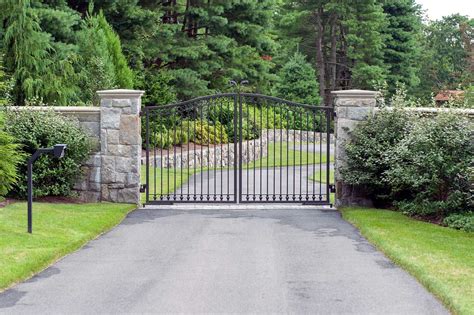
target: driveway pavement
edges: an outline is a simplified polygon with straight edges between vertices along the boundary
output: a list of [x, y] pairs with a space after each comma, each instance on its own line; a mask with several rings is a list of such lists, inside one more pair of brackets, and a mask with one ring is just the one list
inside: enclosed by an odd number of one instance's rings
[[[286, 200], [287, 196], [291, 200], [312, 200], [313, 196], [323, 195], [324, 199], [326, 192], [326, 184], [309, 179], [316, 171], [326, 171], [326, 165], [311, 165], [291, 166], [249, 169], [242, 169], [242, 190], [243, 200], [262, 200], [266, 196], [272, 197], [274, 194], [278, 200]], [[208, 170], [194, 174], [179, 188], [175, 192], [170, 194], [172, 200], [175, 194], [178, 201], [180, 196], [193, 196], [193, 195], [206, 197], [210, 196], [211, 200], [219, 200], [220, 196], [230, 196], [230, 200], [234, 200], [234, 170]], [[331, 163], [330, 170], [334, 169]]]
[[356, 229], [342, 219], [337, 211], [308, 209], [286, 210], [139, 210], [130, 214], [122, 224], [110, 232], [91, 242], [81, 250], [65, 258], [30, 280], [16, 286], [0, 295], [0, 313], [68, 314], [119, 313], [269, 313], [437, 314], [447, 313], [437, 300], [409, 275], [393, 264], [359, 235]]

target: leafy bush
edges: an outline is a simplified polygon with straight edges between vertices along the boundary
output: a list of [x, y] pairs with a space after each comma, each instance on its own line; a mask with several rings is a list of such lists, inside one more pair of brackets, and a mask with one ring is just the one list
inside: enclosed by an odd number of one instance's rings
[[[215, 124], [220, 124], [224, 126], [224, 127], [229, 140], [233, 141], [235, 132], [234, 119], [234, 104], [228, 104], [223, 106], [214, 106], [208, 109], [208, 114], [209, 120]], [[259, 138], [261, 131], [261, 126], [259, 126], [261, 116], [256, 112], [260, 113], [260, 109], [257, 109], [257, 107], [251, 107], [244, 104], [243, 107], [242, 130], [242, 134], [243, 140], [251, 140]]]
[[173, 139], [169, 133], [167, 132], [159, 132], [153, 134], [150, 140], [150, 145], [152, 148], [167, 149], [173, 146]]
[[[46, 156], [42, 156], [35, 162], [34, 171], [35, 196], [56, 195], [70, 195], [73, 185], [81, 174], [81, 165], [88, 157], [91, 147], [88, 136], [79, 126], [77, 120], [65, 117], [50, 111], [45, 112], [30, 110], [7, 110], [5, 130], [11, 135], [15, 137], [16, 141], [22, 145], [22, 149], [30, 156], [39, 148], [50, 147], [61, 142], [68, 145], [65, 157], [59, 160]], [[27, 192], [26, 172], [27, 162], [27, 157], [22, 159], [19, 170], [20, 176], [17, 184], [13, 186], [11, 193], [18, 197], [25, 197]]]
[[168, 130], [162, 126], [159, 132], [155, 132], [151, 133], [150, 138], [150, 145], [152, 148], [167, 149], [171, 148], [173, 146], [178, 145], [182, 145], [187, 144], [190, 140], [187, 129], [183, 129], [183, 126], [179, 129], [176, 128]]
[[203, 145], [214, 144], [227, 143], [229, 142], [229, 138], [225, 129], [223, 125], [218, 122], [213, 125], [210, 124], [206, 121], [202, 120], [192, 121], [193, 133], [194, 136], [192, 140], [194, 143]]
[[382, 110], [366, 122], [360, 124], [353, 133], [353, 138], [346, 146], [348, 161], [347, 167], [342, 170], [343, 179], [348, 183], [365, 187], [375, 201], [393, 202], [397, 208], [407, 214], [436, 217], [443, 217], [452, 213], [473, 210], [472, 187], [472, 168], [470, 168], [474, 154], [474, 144], [471, 139], [472, 125], [468, 120], [453, 114], [440, 114], [435, 117], [426, 118], [410, 116], [407, 112], [400, 110]]
[[352, 139], [346, 146], [346, 150], [348, 161], [347, 166], [342, 170], [342, 174], [345, 181], [350, 184], [364, 186], [372, 199], [376, 201], [387, 201], [392, 192], [391, 188], [384, 179], [384, 175], [390, 167], [391, 163], [389, 159], [392, 147], [405, 137], [413, 123], [412, 117], [404, 111], [400, 110], [381, 110], [371, 117], [366, 121], [359, 124], [352, 134]]
[[243, 105], [243, 110], [248, 116], [259, 128], [264, 129], [284, 129], [288, 124], [287, 119], [285, 114], [280, 111], [276, 107], [264, 105], [262, 106], [246, 104], [247, 105]]
[[454, 214], [450, 215], [443, 220], [443, 224], [449, 227], [456, 229], [462, 230], [468, 232], [474, 232], [474, 215], [473, 211], [468, 213], [462, 214]]
[[186, 144], [188, 143], [190, 138], [188, 134], [185, 130], [180, 129], [176, 129], [178, 130], [172, 131], [172, 136], [174, 146], [175, 145], [181, 145]]
[[14, 142], [14, 138], [3, 130], [4, 128], [4, 120], [3, 113], [0, 113], [0, 199], [7, 194], [9, 190], [12, 186], [18, 179], [17, 172], [17, 167], [24, 157], [24, 155], [20, 151], [20, 146]]
[[228, 104], [223, 104], [219, 106], [210, 106], [207, 111], [207, 115], [209, 120], [214, 123], [219, 123], [225, 126], [229, 125], [233, 125], [234, 119], [234, 111], [235, 111], [233, 103], [226, 103]]
[[472, 124], [464, 118], [449, 113], [447, 114], [440, 114], [433, 118], [419, 119], [408, 134], [390, 150], [390, 169], [385, 173], [386, 181], [391, 187], [393, 193], [401, 198], [399, 205], [407, 213], [427, 216], [432, 215], [442, 216], [467, 209], [470, 192], [470, 182], [469, 173], [474, 154], [474, 144], [471, 140]]

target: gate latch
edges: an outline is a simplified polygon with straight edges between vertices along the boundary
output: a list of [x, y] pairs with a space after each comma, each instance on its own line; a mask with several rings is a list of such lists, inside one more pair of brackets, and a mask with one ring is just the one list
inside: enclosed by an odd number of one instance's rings
[[142, 193], [146, 192], [147, 185], [146, 184], [142, 184], [140, 187], [140, 193]]
[[331, 193], [335, 193], [336, 191], [336, 186], [334, 184], [330, 184], [332, 185], [329, 185], [329, 189]]

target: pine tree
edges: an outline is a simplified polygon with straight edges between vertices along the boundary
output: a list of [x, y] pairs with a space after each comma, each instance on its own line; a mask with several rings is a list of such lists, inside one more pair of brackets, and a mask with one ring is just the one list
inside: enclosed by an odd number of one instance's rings
[[92, 103], [97, 104], [98, 101], [96, 91], [98, 90], [116, 88], [116, 73], [113, 60], [109, 50], [107, 38], [104, 29], [101, 27], [98, 16], [88, 14], [84, 22], [83, 28], [77, 35], [78, 52], [80, 59], [77, 70], [80, 76], [79, 85], [81, 89], [81, 100], [86, 103]]
[[3, 57], [0, 53], [0, 106], [4, 105], [8, 103], [9, 93], [9, 79], [5, 72], [5, 70], [3, 64]]
[[375, 0], [361, 0], [355, 6], [352, 1], [348, 1], [348, 11], [345, 18], [342, 23], [346, 33], [345, 39], [348, 47], [347, 52], [347, 56], [350, 61], [352, 86], [357, 88], [368, 89], [373, 88], [376, 84], [380, 84], [385, 80], [386, 74], [386, 69], [384, 63], [384, 38], [380, 31], [385, 27], [385, 17], [381, 5]]
[[420, 83], [419, 72], [420, 67], [419, 62], [421, 55], [419, 40], [422, 25], [421, 20], [420, 6], [413, 0], [383, 0], [383, 7], [388, 23], [383, 32], [385, 38], [384, 61], [388, 68], [387, 83], [391, 93], [393, 93], [397, 83], [403, 83], [410, 91]]
[[379, 82], [385, 78], [386, 70], [383, 60], [383, 52], [384, 44], [381, 30], [386, 22], [381, 5], [376, 0], [367, 0], [359, 1], [355, 6], [353, 1], [325, 0], [286, 0], [282, 11], [285, 15], [281, 17], [280, 32], [287, 38], [298, 38], [301, 44], [301, 51], [313, 62], [317, 72], [321, 95], [325, 104], [331, 104], [332, 98], [330, 91], [335, 90], [353, 88], [367, 88], [372, 87], [374, 81]]
[[134, 82], [134, 77], [133, 73], [129, 67], [126, 59], [122, 51], [120, 40], [118, 36], [114, 31], [105, 18], [102, 11], [101, 11], [97, 17], [99, 27], [101, 28], [104, 34], [108, 49], [108, 52], [111, 58], [111, 60], [114, 66], [115, 74], [115, 85], [121, 88], [133, 88]]
[[277, 88], [277, 93], [279, 97], [300, 103], [311, 104], [319, 104], [321, 100], [319, 96], [319, 86], [316, 78], [316, 74], [311, 65], [305, 59], [304, 55], [298, 52], [296, 52], [280, 71], [280, 81]]
[[22, 105], [29, 101], [36, 100], [47, 103], [58, 104], [64, 104], [75, 95], [75, 90], [70, 78], [74, 76], [71, 56], [63, 56], [56, 54], [53, 48], [51, 35], [42, 31], [36, 13], [31, 7], [29, 0], [8, 1], [2, 4], [7, 9], [8, 15], [4, 17], [6, 21], [6, 27], [4, 39], [5, 65], [7, 72], [11, 74], [14, 85], [12, 92], [13, 102], [18, 105]]

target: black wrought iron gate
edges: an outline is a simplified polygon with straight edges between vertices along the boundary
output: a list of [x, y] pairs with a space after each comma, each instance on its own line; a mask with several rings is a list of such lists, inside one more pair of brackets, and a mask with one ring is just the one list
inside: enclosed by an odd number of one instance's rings
[[197, 98], [189, 101], [161, 106], [149, 106], [144, 108], [145, 170], [145, 184], [146, 204], [197, 203], [285, 203], [330, 204], [331, 182], [331, 136], [333, 112], [333, 107], [316, 106], [296, 103], [265, 95], [245, 93], [228, 93]]

